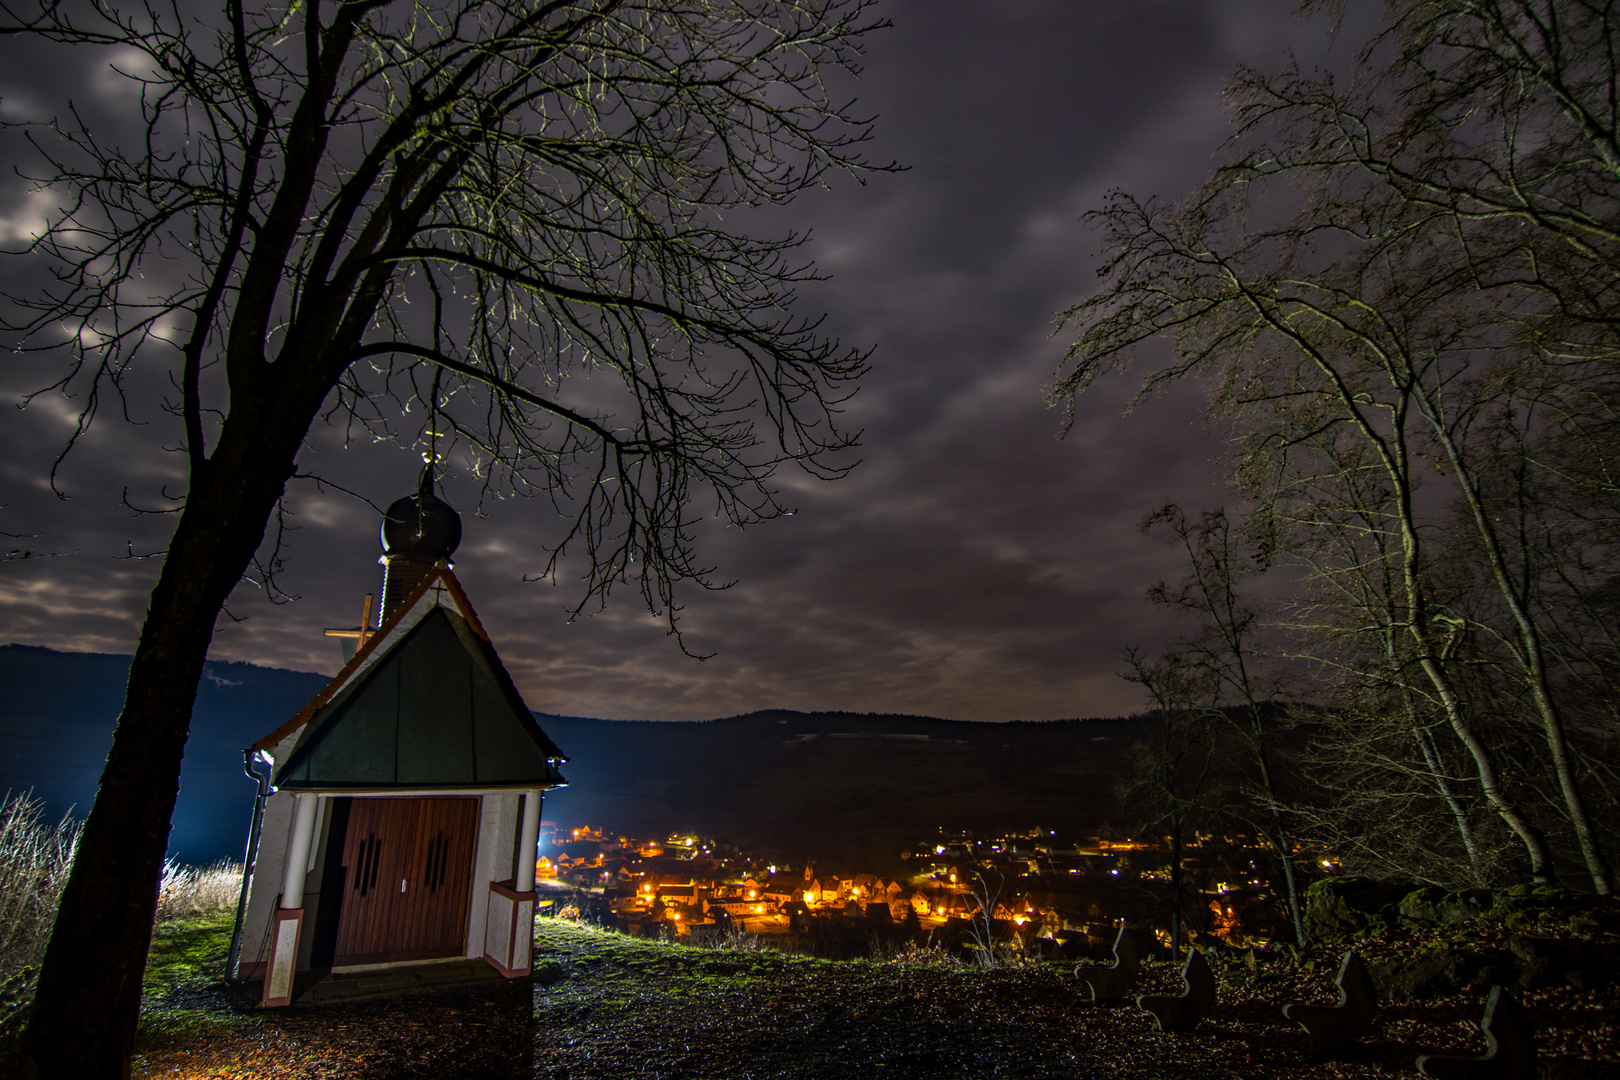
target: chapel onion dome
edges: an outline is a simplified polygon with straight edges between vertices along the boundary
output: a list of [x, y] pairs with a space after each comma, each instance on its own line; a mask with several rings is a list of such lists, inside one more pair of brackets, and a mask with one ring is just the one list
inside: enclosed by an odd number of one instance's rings
[[424, 468], [417, 493], [397, 500], [388, 508], [379, 531], [384, 555], [408, 555], [429, 561], [448, 559], [458, 547], [462, 533], [461, 519], [456, 511], [433, 493], [432, 464]]

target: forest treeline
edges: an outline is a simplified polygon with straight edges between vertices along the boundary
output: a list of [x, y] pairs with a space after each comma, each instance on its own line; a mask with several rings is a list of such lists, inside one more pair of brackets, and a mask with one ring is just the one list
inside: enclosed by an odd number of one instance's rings
[[[1151, 600], [1186, 613], [1186, 636], [1161, 656], [1127, 655], [1127, 676], [1149, 690], [1160, 722], [1138, 749], [1130, 797], [1141, 821], [1173, 835], [1223, 815], [1249, 822], [1283, 854], [1305, 845], [1333, 851], [1349, 870], [1457, 887], [1553, 883], [1609, 895], [1616, 844], [1616, 738], [1620, 731], [1620, 364], [1620, 11], [1585, 0], [1395, 0], [1347, 79], [1299, 70], [1239, 70], [1228, 87], [1235, 132], [1226, 158], [1195, 193], [1174, 204], [1117, 192], [1091, 216], [1105, 238], [1099, 289], [1062, 314], [1075, 336], [1051, 392], [1064, 405], [1106, 373], [1143, 361], [1143, 397], [1191, 378], [1208, 389], [1210, 415], [1229, 435], [1233, 503], [1219, 512], [1163, 507], [1143, 527], [1183, 546], [1185, 577], [1153, 588]], [[1253, 765], [1239, 789], [1208, 781], [1212, 730], [1239, 734]], [[1274, 746], [1277, 731], [1310, 722], [1304, 750]]]

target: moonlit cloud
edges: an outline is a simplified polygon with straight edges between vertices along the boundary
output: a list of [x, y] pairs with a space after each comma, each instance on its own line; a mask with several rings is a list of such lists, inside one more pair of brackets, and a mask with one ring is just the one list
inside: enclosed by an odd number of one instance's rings
[[[890, 0], [882, 6], [896, 26], [872, 39], [863, 77], [846, 88], [880, 121], [869, 156], [909, 164], [910, 172], [810, 192], [790, 207], [757, 214], [762, 230], [811, 232], [805, 251], [831, 279], [802, 287], [798, 311], [827, 314], [827, 333], [875, 349], [872, 370], [844, 418], [864, 433], [860, 468], [832, 485], [784, 473], [779, 484], [796, 515], [747, 530], [705, 528], [703, 553], [730, 590], [685, 592], [682, 624], [703, 662], [688, 659], [627, 591], [603, 612], [568, 621], [573, 581], [523, 583], [542, 566], [551, 510], [539, 499], [472, 505], [477, 481], [459, 472], [443, 488], [466, 524], [456, 569], [531, 707], [548, 712], [623, 718], [700, 719], [767, 707], [895, 711], [983, 721], [1113, 714], [1139, 707], [1133, 688], [1116, 677], [1121, 645], [1159, 646], [1176, 629], [1142, 601], [1148, 584], [1175, 572], [1174, 552], [1139, 535], [1136, 523], [1168, 497], [1196, 510], [1221, 504], [1221, 433], [1201, 423], [1197, 388], [1185, 387], [1123, 416], [1130, 380], [1111, 380], [1081, 401], [1067, 439], [1041, 393], [1067, 343], [1052, 319], [1094, 283], [1096, 237], [1080, 219], [1113, 187], [1174, 199], [1204, 178], [1229, 132], [1220, 89], [1238, 63], [1280, 66], [1291, 48], [1306, 66], [1343, 56], [1359, 37], [1330, 44], [1324, 24], [1296, 21], [1293, 0], [1139, 0], [1130, 4], [1078, 4], [1068, 0]], [[159, 558], [171, 517], [131, 509], [162, 510], [185, 483], [178, 433], [151, 396], [125, 424], [113, 400], [60, 473], [61, 500], [43, 483], [78, 407], [48, 395], [0, 425], [0, 527], [6, 543], [60, 556], [0, 564], [0, 639], [63, 649], [131, 651]], [[290, 488], [282, 598], [250, 582], [238, 589], [214, 639], [213, 657], [333, 672], [340, 654], [321, 629], [354, 624], [362, 595], [378, 588], [376, 511], [361, 500], [305, 480]], [[110, 117], [128, 113], [139, 85], [92, 57], [29, 54], [13, 39], [0, 46], [0, 111], [29, 116], [83, 95]], [[382, 506], [414, 487], [415, 458], [390, 445], [344, 445], [338, 432], [317, 430], [299, 463]], [[9, 174], [0, 178], [0, 244], [26, 243], [56, 203]], [[9, 403], [55, 378], [41, 358], [18, 357], [0, 369], [0, 392]], [[24, 261], [0, 259], [0, 287], [16, 292], [36, 283]], [[13, 135], [0, 135], [0, 156], [18, 153]]]

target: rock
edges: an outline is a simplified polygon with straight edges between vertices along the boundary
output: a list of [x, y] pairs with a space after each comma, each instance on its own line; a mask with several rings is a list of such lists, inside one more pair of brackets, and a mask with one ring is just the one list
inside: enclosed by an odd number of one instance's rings
[[1477, 889], [1451, 892], [1434, 887], [1425, 887], [1407, 894], [1400, 902], [1397, 909], [1400, 922], [1409, 927], [1427, 926], [1458, 922], [1486, 914], [1494, 907], [1495, 899], [1489, 891]]
[[1588, 970], [1594, 965], [1601, 965], [1602, 961], [1590, 953], [1570, 947], [1559, 941], [1518, 934], [1507, 941], [1518, 973], [1517, 987], [1526, 990], [1567, 984], [1580, 990], [1599, 981], [1600, 971]]
[[1440, 904], [1447, 894], [1445, 890], [1430, 886], [1415, 890], [1404, 897], [1398, 905], [1398, 914], [1403, 925], [1416, 926], [1433, 924], [1441, 921]]
[[1496, 892], [1490, 913], [1509, 929], [1520, 931], [1540, 930], [1544, 933], [1568, 922], [1571, 907], [1581, 905], [1584, 897], [1568, 890], [1552, 886], [1516, 886]]
[[1305, 920], [1307, 934], [1314, 941], [1381, 934], [1398, 920], [1400, 901], [1414, 891], [1411, 882], [1387, 882], [1352, 877], [1326, 879], [1312, 884], [1307, 892]]
[[1468, 985], [1478, 962], [1472, 954], [1458, 950], [1440, 947], [1396, 958], [1373, 966], [1370, 974], [1382, 1000], [1401, 1003], [1423, 998], [1453, 993]]

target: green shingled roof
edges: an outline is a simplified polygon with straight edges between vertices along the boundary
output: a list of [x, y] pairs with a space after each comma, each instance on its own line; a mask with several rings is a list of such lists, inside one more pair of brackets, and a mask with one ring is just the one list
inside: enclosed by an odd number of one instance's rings
[[434, 607], [363, 674], [314, 714], [274, 782], [278, 788], [292, 790], [362, 790], [555, 786], [564, 782], [555, 765], [566, 758], [537, 725], [491, 646], [459, 615], [443, 607]]

